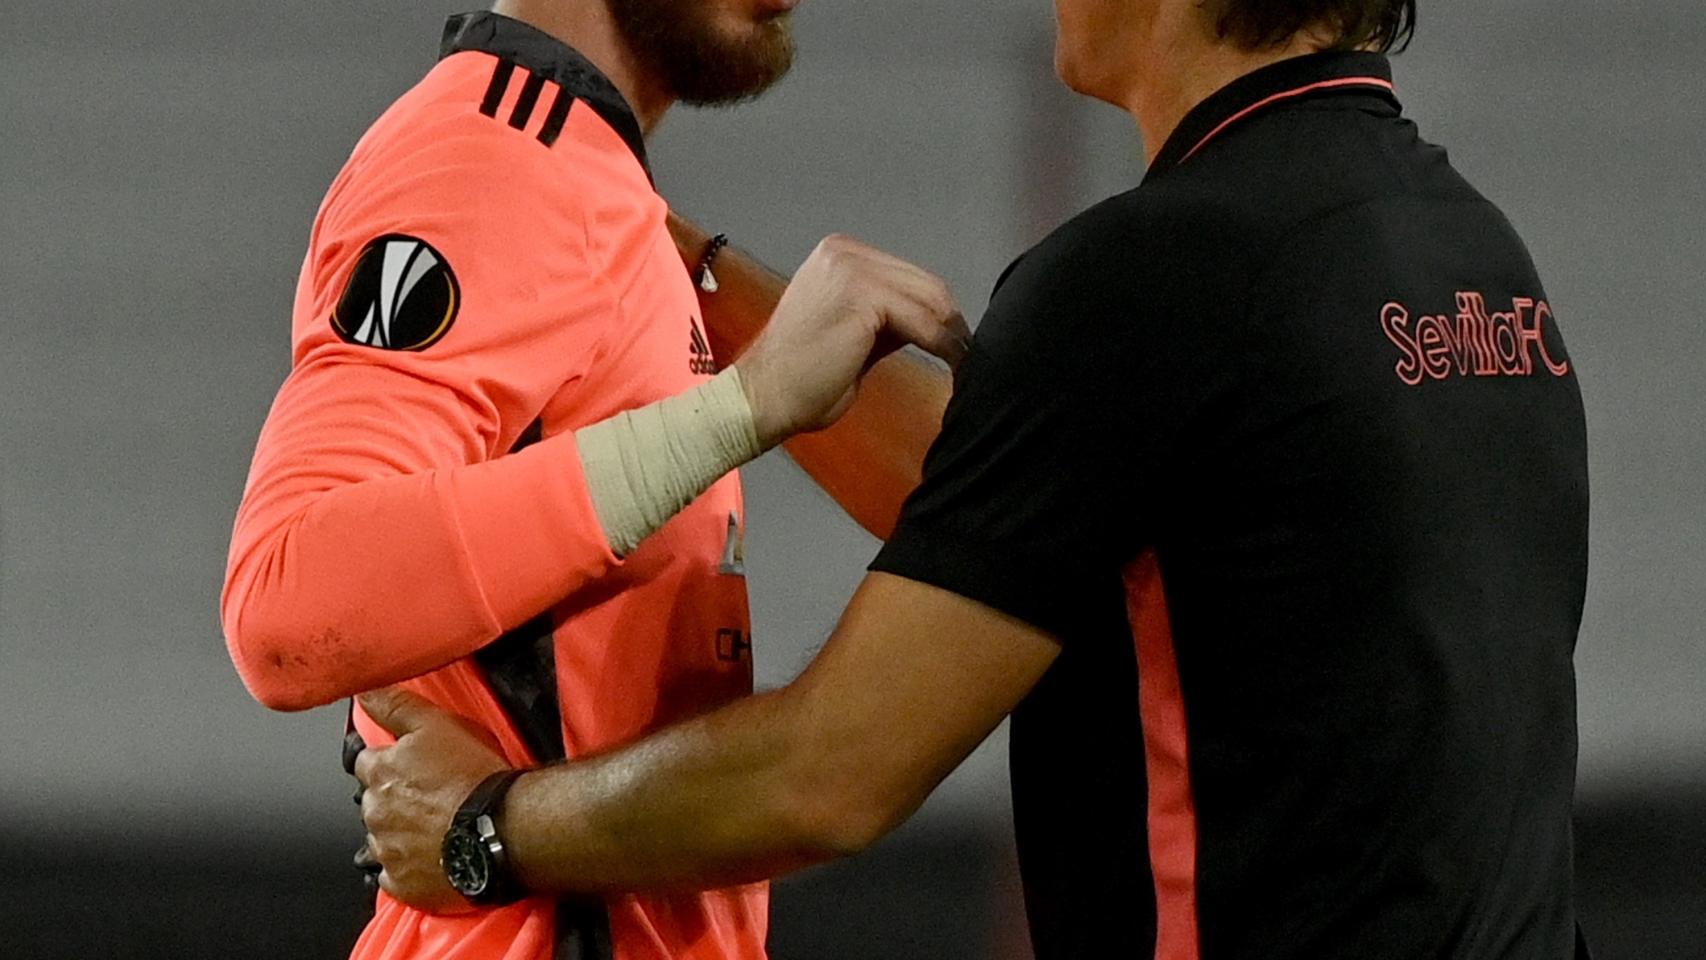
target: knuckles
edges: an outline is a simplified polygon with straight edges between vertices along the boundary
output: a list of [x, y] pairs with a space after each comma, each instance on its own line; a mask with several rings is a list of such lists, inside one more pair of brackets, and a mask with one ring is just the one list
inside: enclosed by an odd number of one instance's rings
[[831, 234], [819, 242], [812, 255], [823, 271], [832, 291], [844, 292], [848, 286], [865, 277], [869, 269], [866, 259], [859, 254], [866, 248], [862, 243], [844, 234]]
[[374, 769], [378, 761], [377, 751], [371, 748], [362, 750], [356, 757], [353, 766], [352, 773], [359, 783], [366, 785], [373, 781]]
[[862, 243], [848, 235], [840, 233], [833, 233], [824, 237], [817, 245], [816, 252], [827, 260], [833, 261], [846, 259], [863, 247]]
[[940, 277], [932, 275], [932, 292], [938, 303], [947, 314], [958, 313], [957, 302], [947, 281]]

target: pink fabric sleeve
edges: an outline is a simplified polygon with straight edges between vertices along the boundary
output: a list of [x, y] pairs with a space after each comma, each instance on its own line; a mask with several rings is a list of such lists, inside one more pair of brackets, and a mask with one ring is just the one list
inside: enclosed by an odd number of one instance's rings
[[[538, 143], [470, 112], [377, 156], [356, 153], [322, 208], [296, 296], [293, 365], [262, 430], [233, 536], [220, 613], [230, 654], [250, 693], [273, 709], [304, 709], [420, 674], [464, 657], [616, 566], [589, 498], [572, 433], [551, 437], [518, 454], [504, 455], [554, 395], [576, 389], [615, 313], [574, 199], [578, 185]], [[391, 235], [425, 242], [453, 272], [458, 304], [450, 326], [430, 345], [415, 351], [346, 342], [330, 319], [365, 249]]]

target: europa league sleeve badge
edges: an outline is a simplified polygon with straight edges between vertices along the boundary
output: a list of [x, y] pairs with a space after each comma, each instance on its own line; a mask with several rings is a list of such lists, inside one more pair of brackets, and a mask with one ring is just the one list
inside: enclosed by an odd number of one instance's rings
[[441, 254], [423, 240], [393, 233], [374, 240], [363, 248], [331, 317], [331, 328], [346, 342], [388, 350], [422, 351], [440, 340], [450, 329], [460, 306], [460, 289], [449, 264]]

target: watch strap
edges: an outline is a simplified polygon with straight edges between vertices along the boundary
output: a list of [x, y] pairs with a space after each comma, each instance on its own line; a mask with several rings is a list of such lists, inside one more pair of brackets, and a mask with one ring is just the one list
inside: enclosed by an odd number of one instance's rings
[[500, 836], [486, 837], [479, 827], [483, 817], [494, 826], [507, 792], [524, 771], [506, 770], [491, 774], [474, 787], [454, 815], [444, 843], [449, 849], [451, 837], [458, 834], [473, 835], [486, 861], [487, 881], [483, 890], [476, 894], [460, 890], [469, 901], [479, 906], [499, 906], [514, 902], [522, 897], [522, 892], [513, 872], [507, 851]]
[[504, 798], [510, 788], [524, 771], [511, 769], [491, 774], [476, 785], [464, 800], [453, 817], [453, 823], [463, 822], [472, 824], [481, 816], [487, 815], [496, 816], [501, 810]]

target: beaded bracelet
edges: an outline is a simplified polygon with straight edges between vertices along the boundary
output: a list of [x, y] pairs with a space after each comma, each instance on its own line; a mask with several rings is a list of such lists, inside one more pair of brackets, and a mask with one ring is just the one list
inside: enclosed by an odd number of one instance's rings
[[718, 292], [719, 284], [711, 270], [713, 262], [722, 249], [730, 243], [727, 234], [719, 233], [711, 238], [706, 251], [700, 259], [694, 275], [698, 287], [706, 293]]

